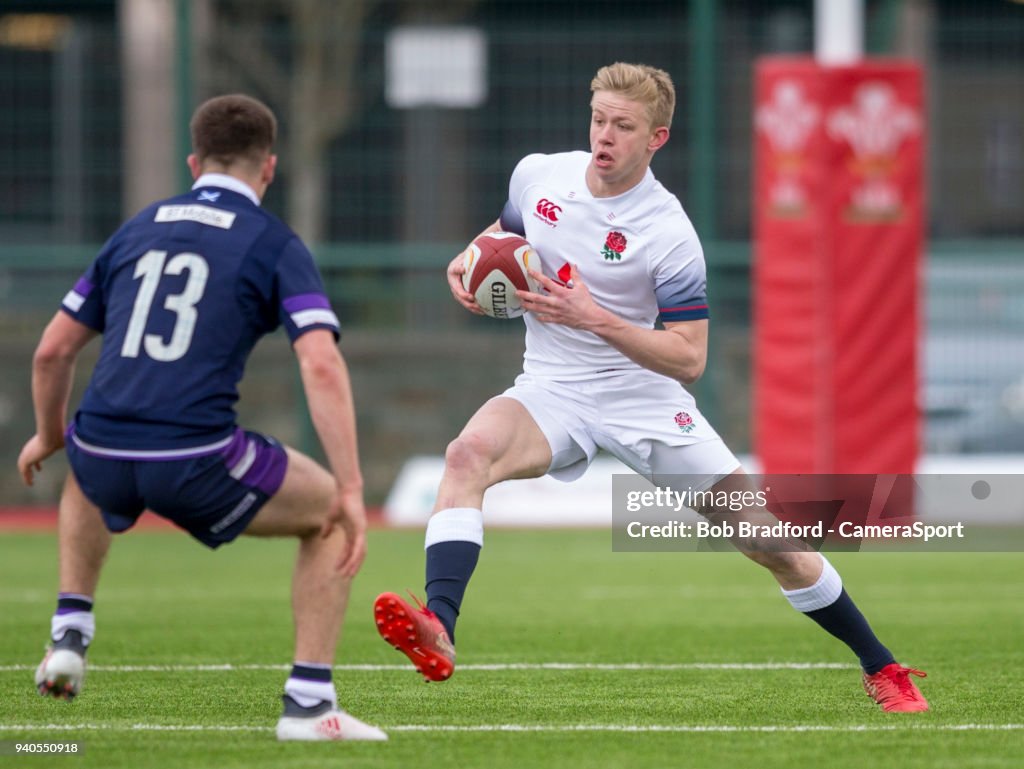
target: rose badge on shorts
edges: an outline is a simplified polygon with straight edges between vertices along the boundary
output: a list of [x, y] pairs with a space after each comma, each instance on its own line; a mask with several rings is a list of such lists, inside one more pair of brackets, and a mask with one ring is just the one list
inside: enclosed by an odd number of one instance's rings
[[620, 261], [623, 253], [627, 245], [627, 239], [621, 232], [615, 231], [610, 231], [607, 236], [605, 244], [601, 252], [603, 257], [607, 260], [612, 261]]
[[683, 433], [689, 433], [693, 430], [695, 425], [691, 416], [687, 412], [679, 411], [674, 418], [676, 424]]

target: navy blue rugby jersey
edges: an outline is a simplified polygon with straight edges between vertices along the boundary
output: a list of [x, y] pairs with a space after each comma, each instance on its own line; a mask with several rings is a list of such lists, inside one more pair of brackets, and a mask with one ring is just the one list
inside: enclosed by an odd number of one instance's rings
[[74, 440], [87, 451], [126, 458], [173, 457], [212, 451], [231, 437], [236, 419], [237, 386], [250, 353], [260, 337], [282, 325], [292, 341], [312, 329], [325, 328], [338, 335], [338, 323], [309, 250], [286, 225], [260, 208], [252, 190], [231, 177], [205, 174], [189, 193], [152, 204], [127, 222], [107, 242], [89, 268], [63, 300], [62, 309], [78, 321], [102, 333], [102, 351], [73, 425]]

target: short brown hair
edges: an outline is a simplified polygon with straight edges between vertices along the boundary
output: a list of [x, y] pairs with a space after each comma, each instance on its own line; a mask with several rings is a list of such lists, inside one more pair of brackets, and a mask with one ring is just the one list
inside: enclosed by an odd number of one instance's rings
[[673, 83], [669, 73], [648, 65], [617, 62], [598, 70], [591, 83], [591, 92], [608, 91], [618, 93], [627, 98], [645, 104], [648, 117], [652, 128], [671, 126], [675, 104], [675, 92]]
[[196, 109], [190, 122], [190, 129], [193, 149], [200, 162], [211, 161], [224, 166], [230, 166], [240, 161], [255, 165], [261, 162], [271, 151], [276, 139], [277, 125], [276, 119], [271, 109], [258, 100], [242, 94], [231, 94], [214, 97], [204, 102]]

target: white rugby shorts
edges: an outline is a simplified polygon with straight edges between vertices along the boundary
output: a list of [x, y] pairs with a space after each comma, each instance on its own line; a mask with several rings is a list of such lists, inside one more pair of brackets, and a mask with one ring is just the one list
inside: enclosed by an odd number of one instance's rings
[[607, 373], [597, 378], [584, 381], [560, 382], [523, 373], [516, 378], [514, 385], [501, 395], [518, 401], [526, 408], [547, 439], [553, 457], [547, 473], [560, 481], [571, 481], [582, 475], [599, 450], [604, 449], [642, 476], [685, 475], [708, 479], [692, 486], [707, 488], [740, 467], [740, 463], [697, 408], [693, 396], [676, 381], [647, 370], [642, 369]]

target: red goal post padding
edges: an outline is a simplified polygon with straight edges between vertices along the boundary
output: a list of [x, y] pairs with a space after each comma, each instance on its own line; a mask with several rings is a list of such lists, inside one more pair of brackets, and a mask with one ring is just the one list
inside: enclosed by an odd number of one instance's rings
[[867, 61], [855, 66], [825, 67], [808, 58], [772, 57], [761, 60], [756, 66], [754, 220], [754, 449], [766, 473], [913, 473], [919, 450], [918, 372], [919, 290], [923, 242], [925, 120], [920, 66], [896, 60]]

